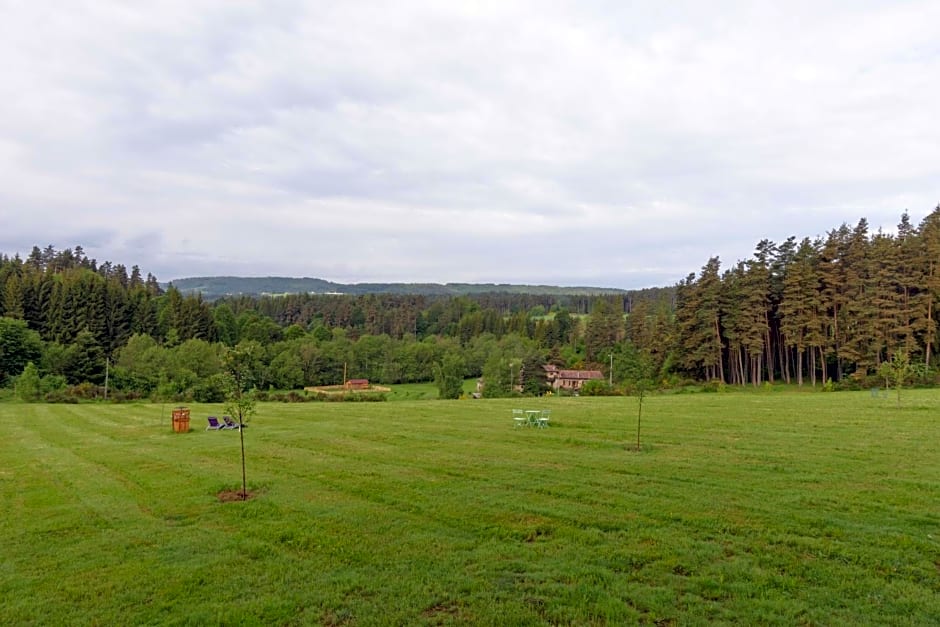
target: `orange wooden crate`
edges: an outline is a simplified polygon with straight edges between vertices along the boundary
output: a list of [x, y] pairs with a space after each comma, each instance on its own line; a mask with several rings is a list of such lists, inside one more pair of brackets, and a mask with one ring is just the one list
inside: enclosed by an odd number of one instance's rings
[[187, 433], [190, 429], [190, 410], [187, 408], [178, 408], [173, 410], [172, 415], [172, 421], [173, 431], [179, 433]]

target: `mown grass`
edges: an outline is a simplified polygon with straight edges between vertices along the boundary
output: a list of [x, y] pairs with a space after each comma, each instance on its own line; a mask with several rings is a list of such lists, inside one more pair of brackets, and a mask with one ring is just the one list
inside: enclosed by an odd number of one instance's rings
[[[421, 383], [395, 384], [390, 386], [391, 391], [387, 395], [388, 401], [415, 400], [435, 400], [439, 399], [439, 392], [435, 383], [431, 382], [425, 382]], [[475, 392], [477, 387], [477, 378], [465, 379], [462, 386], [464, 394], [468, 396], [473, 392]]]
[[434, 400], [438, 398], [438, 387], [433, 383], [426, 382], [420, 383], [397, 384], [389, 386], [391, 390], [387, 395], [388, 401], [417, 400]]
[[[4, 624], [548, 624], [940, 624], [940, 391], [905, 392], [902, 409], [866, 393], [707, 394], [646, 397], [642, 452], [634, 453], [636, 398], [571, 398], [437, 402], [264, 404], [246, 433], [249, 485], [258, 495], [248, 502], [220, 503], [216, 493], [241, 485], [237, 432], [204, 432], [205, 415], [221, 413], [218, 406], [191, 406], [194, 432], [172, 434], [168, 408], [157, 405], [0, 405], [0, 529], [4, 538], [0, 574], [0, 615]], [[510, 408], [552, 408], [550, 429], [513, 429]]]

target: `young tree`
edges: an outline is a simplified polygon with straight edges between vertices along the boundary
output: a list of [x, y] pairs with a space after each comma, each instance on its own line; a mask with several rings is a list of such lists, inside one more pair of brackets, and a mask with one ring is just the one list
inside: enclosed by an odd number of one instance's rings
[[879, 374], [886, 380], [886, 386], [889, 381], [893, 383], [896, 391], [898, 408], [900, 408], [901, 402], [901, 389], [906, 379], [912, 372], [912, 368], [908, 354], [899, 348], [894, 354], [891, 360], [883, 362], [879, 370]]
[[260, 356], [257, 352], [258, 345], [251, 342], [243, 342], [233, 348], [227, 350], [223, 358], [224, 370], [228, 377], [228, 390], [224, 407], [226, 412], [235, 417], [239, 426], [242, 470], [242, 499], [247, 501], [247, 482], [244, 437], [244, 428], [247, 422], [255, 412], [255, 401], [253, 393]]
[[647, 390], [653, 388], [653, 379], [655, 375], [655, 369], [652, 358], [648, 352], [643, 350], [634, 350], [630, 360], [630, 365], [626, 378], [634, 384], [638, 397], [637, 431], [636, 448], [638, 452], [641, 450], [641, 425], [643, 401]]

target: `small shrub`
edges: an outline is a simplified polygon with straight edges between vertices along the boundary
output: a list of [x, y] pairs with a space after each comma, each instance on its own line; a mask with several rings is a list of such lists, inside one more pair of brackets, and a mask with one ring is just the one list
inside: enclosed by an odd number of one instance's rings
[[718, 379], [714, 379], [707, 382], [701, 386], [701, 391], [708, 393], [723, 393], [728, 391], [728, 386], [722, 380]]
[[582, 385], [581, 394], [585, 396], [612, 396], [617, 394], [616, 390], [605, 380], [597, 379], [587, 381]]
[[304, 391], [290, 390], [285, 392], [265, 391], [259, 390], [255, 392], [255, 399], [259, 401], [291, 403], [299, 403], [308, 402], [316, 400], [327, 400], [323, 393], [317, 392], [313, 394], [309, 394]]
[[695, 383], [685, 379], [674, 373], [669, 373], [662, 376], [658, 383], [658, 388], [661, 390], [680, 388], [687, 385], [693, 384]]
[[136, 390], [130, 390], [126, 391], [113, 391], [109, 392], [108, 400], [115, 403], [130, 402], [140, 400], [143, 396], [143, 392]]
[[85, 400], [95, 399], [103, 396], [103, 388], [89, 382], [83, 382], [68, 388], [67, 389], [68, 394], [78, 399]]
[[64, 389], [48, 392], [44, 397], [44, 401], [48, 403], [78, 404], [78, 398], [70, 394], [68, 390]]
[[387, 395], [383, 393], [367, 392], [360, 392], [356, 393], [342, 395], [344, 401], [351, 402], [380, 402], [387, 401]]
[[305, 392], [299, 392], [295, 390], [292, 390], [287, 393], [285, 398], [286, 402], [307, 402], [309, 399]]

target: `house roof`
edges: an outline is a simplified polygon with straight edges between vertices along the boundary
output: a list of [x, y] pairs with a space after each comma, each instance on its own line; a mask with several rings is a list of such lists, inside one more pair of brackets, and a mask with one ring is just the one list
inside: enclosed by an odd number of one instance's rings
[[558, 378], [587, 380], [598, 379], [603, 379], [604, 377], [602, 372], [595, 370], [558, 370]]

